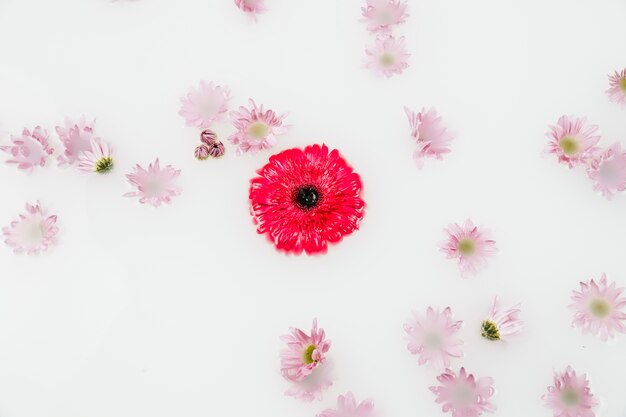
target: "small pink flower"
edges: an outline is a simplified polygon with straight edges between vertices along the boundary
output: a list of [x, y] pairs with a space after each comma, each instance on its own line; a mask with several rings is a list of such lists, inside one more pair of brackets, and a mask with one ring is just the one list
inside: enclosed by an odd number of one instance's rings
[[478, 270], [486, 265], [487, 257], [492, 256], [498, 251], [495, 245], [495, 241], [488, 238], [489, 234], [487, 230], [481, 230], [468, 219], [462, 226], [456, 223], [449, 225], [447, 229], [444, 229], [448, 236], [448, 240], [442, 243], [441, 251], [447, 254], [447, 259], [458, 259], [460, 269], [463, 275], [470, 273], [475, 274]]
[[365, 67], [370, 69], [376, 73], [384, 76], [388, 78], [396, 74], [401, 74], [405, 69], [409, 67], [408, 59], [411, 55], [406, 52], [405, 41], [405, 37], [396, 38], [390, 36], [383, 39], [377, 39], [374, 45], [367, 47], [366, 52], [367, 58]]
[[207, 129], [206, 129], [201, 132], [200, 139], [202, 143], [208, 146], [213, 144], [217, 139], [217, 135], [214, 131]]
[[458, 376], [451, 369], [446, 369], [444, 373], [437, 377], [442, 386], [431, 386], [429, 389], [437, 396], [436, 403], [441, 404], [443, 412], [451, 412], [453, 417], [477, 417], [481, 415], [485, 412], [491, 412], [495, 411], [495, 406], [490, 402], [490, 398], [494, 395], [495, 391], [493, 387], [494, 382], [492, 378], [488, 377], [475, 378], [473, 374], [467, 374], [465, 368], [461, 367]]
[[111, 149], [108, 143], [98, 138], [92, 138], [90, 142], [91, 149], [86, 151], [82, 151], [78, 159], [78, 169], [84, 172], [91, 173], [96, 173], [103, 174], [109, 172], [113, 167], [113, 162]]
[[573, 325], [582, 329], [583, 333], [590, 333], [594, 335], [599, 335], [603, 342], [614, 337], [614, 332], [626, 333], [626, 312], [623, 311], [626, 306], [626, 298], [620, 296], [625, 288], [616, 288], [615, 281], [608, 285], [606, 276], [604, 273], [597, 284], [593, 279], [587, 282], [580, 282], [581, 291], [574, 291], [571, 298], [573, 302], [569, 307], [574, 313]]
[[209, 155], [214, 158], [219, 158], [224, 155], [225, 151], [225, 149], [224, 145], [221, 141], [217, 140], [213, 141], [210, 145], [207, 145], [209, 151]]
[[406, 13], [407, 3], [403, 3], [395, 0], [366, 0], [367, 6], [362, 8], [363, 21], [367, 23], [367, 30], [374, 33], [389, 34], [393, 26], [404, 23], [408, 14]]
[[609, 149], [595, 155], [591, 160], [587, 169], [588, 176], [594, 181], [593, 189], [602, 193], [607, 199], [611, 199], [614, 193], [626, 190], [626, 152], [622, 151], [620, 143], [615, 143]]
[[12, 145], [8, 146], [0, 146], [0, 150], [9, 153], [12, 158], [5, 161], [10, 164], [17, 164], [18, 169], [32, 171], [35, 166], [45, 166], [48, 156], [52, 154], [54, 150], [48, 146], [48, 132], [38, 125], [32, 132], [27, 129], [24, 129], [21, 136], [15, 136], [11, 135]]
[[209, 149], [207, 145], [203, 144], [201, 144], [195, 148], [194, 155], [196, 159], [200, 160], [204, 160], [208, 159], [209, 155]]
[[228, 110], [228, 104], [230, 93], [229, 88], [214, 85], [211, 81], [208, 85], [205, 81], [201, 81], [198, 89], [192, 88], [186, 96], [180, 99], [182, 104], [179, 114], [186, 119], [186, 125], [204, 129], [210, 127], [214, 122], [222, 120], [225, 114]]
[[6, 244], [14, 249], [15, 253], [37, 254], [41, 251], [46, 251], [50, 245], [56, 243], [56, 236], [58, 229], [56, 225], [57, 215], [47, 215], [45, 211], [38, 202], [34, 205], [26, 203], [26, 213], [20, 214], [18, 219], [12, 222], [9, 226], [2, 229]]
[[626, 67], [621, 72], [615, 71], [614, 75], [610, 75], [609, 78], [610, 88], [605, 92], [608, 94], [611, 101], [624, 105], [626, 105]]
[[579, 118], [572, 116], [561, 116], [558, 121], [556, 126], [550, 126], [551, 131], [546, 134], [550, 141], [546, 152], [556, 154], [559, 162], [567, 165], [571, 168], [577, 165], [586, 163], [594, 154], [597, 149], [595, 146], [601, 138], [597, 135], [598, 125], [586, 125], [586, 118]]
[[277, 143], [277, 136], [281, 135], [287, 132], [290, 126], [283, 126], [283, 121], [287, 114], [278, 115], [272, 110], [264, 110], [263, 105], [257, 106], [254, 100], [249, 99], [249, 105], [250, 109], [241, 106], [238, 111], [232, 111], [230, 115], [233, 125], [238, 130], [227, 139], [232, 143], [237, 146], [237, 154], [240, 155], [248, 152], [254, 154], [261, 150], [273, 148]]
[[157, 158], [153, 165], [151, 162], [147, 170], [136, 164], [134, 172], [126, 175], [130, 184], [137, 188], [137, 191], [125, 193], [124, 196], [133, 197], [139, 197], [139, 202], [143, 204], [148, 203], [155, 207], [159, 207], [163, 203], [170, 203], [172, 197], [180, 195], [181, 191], [180, 187], [176, 184], [180, 171], [169, 165], [162, 169], [160, 168], [159, 159]]
[[254, 15], [258, 13], [262, 13], [266, 11], [265, 0], [234, 0], [236, 6], [245, 12]]
[[552, 409], [554, 417], [596, 417], [592, 409], [599, 403], [594, 399], [589, 386], [589, 382], [585, 374], [577, 376], [575, 371], [569, 365], [563, 373], [555, 372], [554, 379], [554, 385], [548, 387], [548, 393], [542, 396], [547, 406]]
[[440, 117], [434, 108], [430, 108], [427, 112], [425, 108], [417, 114], [405, 106], [404, 109], [409, 121], [411, 131], [411, 135], [416, 142], [418, 146], [413, 156], [418, 168], [422, 169], [425, 157], [430, 157], [442, 160], [444, 154], [450, 153], [450, 143], [453, 139], [453, 135], [443, 125]]
[[317, 319], [314, 318], [310, 336], [298, 328], [290, 328], [291, 333], [280, 338], [287, 344], [287, 348], [280, 352], [281, 360], [281, 373], [285, 379], [296, 382], [304, 380], [308, 376], [319, 366], [325, 361], [325, 353], [329, 350], [331, 343], [329, 340], [325, 340], [325, 333], [323, 329], [318, 330]]
[[407, 345], [409, 352], [414, 355], [419, 355], [418, 365], [436, 362], [444, 368], [450, 367], [450, 358], [459, 358], [463, 356], [461, 345], [464, 343], [458, 338], [457, 333], [462, 325], [462, 321], [453, 321], [450, 307], [445, 308], [442, 313], [432, 307], [428, 307], [425, 316], [420, 315], [415, 312], [412, 313], [413, 317], [404, 324], [404, 329], [408, 336], [409, 343]]
[[75, 121], [66, 116], [64, 123], [66, 126], [56, 126], [55, 128], [64, 147], [63, 154], [57, 157], [58, 165], [73, 164], [78, 161], [80, 154], [85, 151], [89, 151], [91, 148], [90, 142], [93, 136], [93, 132], [95, 121], [87, 121], [84, 115], [77, 121]]
[[348, 392], [344, 395], [339, 395], [337, 401], [337, 409], [327, 409], [318, 414], [317, 417], [370, 417], [373, 413], [374, 407], [374, 403], [372, 399], [363, 400], [358, 405], [352, 392]]
[[521, 311], [520, 304], [503, 308], [495, 296], [487, 317], [483, 322], [481, 328], [481, 335], [485, 338], [492, 341], [506, 341], [522, 332], [524, 328], [524, 323], [519, 317]]

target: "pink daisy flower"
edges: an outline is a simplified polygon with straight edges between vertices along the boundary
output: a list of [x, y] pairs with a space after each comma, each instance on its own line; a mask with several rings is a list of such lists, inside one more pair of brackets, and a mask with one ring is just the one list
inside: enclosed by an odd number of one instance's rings
[[363, 21], [367, 23], [367, 30], [374, 33], [389, 34], [393, 26], [404, 23], [408, 14], [406, 13], [407, 3], [403, 3], [393, 0], [366, 0], [367, 6], [362, 8]]
[[447, 254], [447, 259], [458, 259], [459, 267], [463, 275], [470, 273], [475, 274], [478, 270], [486, 265], [487, 257], [492, 256], [498, 251], [495, 245], [495, 241], [488, 238], [489, 234], [487, 230], [481, 230], [468, 219], [462, 226], [456, 223], [450, 224], [447, 229], [444, 229], [448, 236], [448, 240], [442, 243], [441, 251]]
[[495, 411], [495, 406], [490, 402], [490, 398], [494, 395], [495, 391], [493, 387], [494, 382], [492, 378], [488, 377], [475, 378], [473, 374], [467, 374], [465, 368], [461, 367], [458, 376], [452, 371], [448, 369], [436, 379], [442, 384], [439, 386], [431, 386], [429, 389], [437, 396], [436, 403], [441, 404], [443, 412], [450, 412], [453, 417], [477, 417], [481, 415], [485, 412], [491, 412]]
[[464, 343], [458, 338], [457, 333], [462, 325], [462, 321], [453, 321], [450, 307], [445, 308], [442, 312], [435, 310], [429, 306], [424, 317], [415, 312], [411, 313], [413, 317], [404, 324], [404, 329], [408, 336], [409, 343], [407, 345], [409, 352], [414, 355], [419, 355], [418, 363], [421, 365], [428, 363], [440, 363], [443, 368], [450, 367], [450, 358], [459, 358], [463, 356], [461, 345]]
[[78, 168], [82, 171], [92, 173], [97, 173], [101, 174], [109, 172], [113, 167], [113, 162], [111, 150], [109, 144], [99, 138], [91, 139], [90, 143], [91, 149], [86, 151], [81, 152], [81, 154], [78, 159]]
[[625, 288], [616, 288], [615, 281], [608, 285], [606, 276], [604, 273], [597, 284], [593, 279], [587, 282], [580, 282], [581, 291], [574, 291], [571, 298], [573, 302], [569, 307], [574, 313], [573, 325], [582, 329], [583, 333], [589, 333], [600, 336], [601, 340], [605, 341], [614, 337], [614, 332], [626, 333], [626, 312], [623, 311], [626, 306], [626, 298], [621, 296]]
[[411, 55], [406, 52], [405, 41], [405, 37], [396, 38], [390, 36], [383, 39], [377, 39], [373, 45], [366, 48], [366, 52], [367, 58], [365, 67], [370, 69], [377, 74], [382, 75], [388, 78], [396, 74], [401, 74], [405, 69], [409, 67], [408, 59]]
[[548, 387], [548, 393], [542, 396], [547, 406], [553, 410], [554, 417], [596, 417], [593, 408], [599, 403], [594, 399], [589, 386], [589, 382], [585, 374], [577, 376], [575, 371], [569, 365], [563, 373], [555, 372], [554, 379], [554, 385]]
[[280, 338], [287, 344], [287, 348], [280, 353], [281, 359], [281, 373], [285, 379], [296, 382], [304, 380], [308, 376], [319, 366], [325, 361], [325, 353], [329, 350], [331, 343], [329, 340], [325, 340], [325, 333], [323, 329], [318, 330], [317, 319], [314, 318], [310, 336], [298, 328], [290, 328], [291, 333]]
[[610, 75], [609, 78], [610, 88], [606, 91], [611, 101], [624, 105], [626, 105], [626, 67], [621, 72], [615, 71], [614, 75]]
[[176, 184], [180, 171], [169, 165], [164, 168], [160, 167], [159, 159], [157, 158], [153, 165], [151, 162], [147, 170], [137, 164], [133, 172], [126, 175], [130, 184], [137, 188], [137, 191], [125, 193], [124, 196], [133, 197], [139, 197], [139, 202], [143, 204], [148, 203], [155, 207], [159, 207], [163, 203], [170, 203], [172, 197], [179, 195], [181, 191], [180, 187]]
[[76, 122], [66, 116], [64, 123], [65, 126], [56, 126], [55, 129], [64, 147], [63, 154], [57, 157], [59, 165], [70, 164], [74, 164], [78, 159], [81, 153], [90, 150], [91, 146], [90, 142], [93, 136], [93, 132], [95, 121], [87, 121], [84, 115]]
[[230, 92], [228, 88], [220, 86], [216, 86], [213, 82], [208, 83], [201, 81], [198, 88], [192, 88], [187, 95], [180, 99], [182, 105], [179, 114], [185, 119], [188, 126], [196, 127], [201, 129], [205, 129], [212, 125], [214, 122], [222, 120], [225, 114], [228, 110], [228, 103], [230, 96]]
[[586, 118], [580, 118], [564, 115], [559, 118], [556, 126], [550, 126], [551, 131], [546, 134], [550, 141], [546, 152], [556, 154], [559, 162], [567, 165], [571, 168], [577, 165], [585, 163], [591, 158], [597, 149], [595, 146], [601, 138], [597, 135], [598, 125], [586, 125]]
[[587, 169], [588, 176], [594, 181], [593, 189], [602, 193], [606, 198], [611, 199], [614, 193], [626, 190], [626, 152], [622, 152], [620, 143], [615, 143], [609, 149], [595, 155], [591, 160]]
[[372, 416], [374, 408], [374, 403], [372, 399], [363, 400], [358, 405], [352, 392], [348, 392], [344, 395], [339, 395], [337, 401], [337, 409], [327, 409], [318, 414], [317, 417], [368, 417]]
[[232, 122], [237, 131], [228, 138], [231, 143], [237, 146], [237, 155], [249, 152], [253, 154], [261, 150], [269, 149], [273, 147], [277, 144], [277, 137], [287, 132], [290, 126], [283, 126], [283, 121], [287, 114], [278, 115], [272, 110], [264, 110], [263, 105], [257, 106], [254, 100], [249, 99], [249, 105], [250, 109], [241, 106], [238, 111], [232, 111], [230, 114]]
[[487, 317], [483, 322], [481, 328], [481, 335], [485, 338], [492, 341], [506, 341], [522, 332], [524, 327], [524, 323], [519, 317], [521, 310], [521, 304], [517, 304], [509, 307], [502, 307], [498, 300], [495, 296]]
[[35, 166], [45, 166], [48, 156], [53, 153], [53, 149], [49, 147], [48, 140], [48, 132], [38, 125], [32, 132], [27, 129], [24, 129], [21, 136], [15, 136], [11, 135], [12, 145], [6, 146], [0, 146], [0, 150], [9, 153], [12, 157], [5, 162], [11, 164], [17, 164], [18, 169], [32, 171]]
[[431, 107], [427, 112], [424, 107], [421, 112], [416, 113], [406, 107], [403, 107], [408, 118], [411, 130], [411, 136], [416, 142], [418, 146], [413, 156], [418, 168], [422, 168], [426, 157], [436, 158], [442, 161], [443, 155], [450, 152], [450, 143], [453, 139], [453, 135], [443, 125], [440, 117], [435, 109]]
[[266, 11], [265, 0], [234, 0], [236, 6], [243, 11], [250, 14], [254, 15], [258, 13], [262, 13]]
[[26, 213], [20, 214], [18, 219], [12, 222], [9, 226], [2, 229], [6, 244], [14, 249], [15, 253], [37, 254], [41, 251], [46, 251], [50, 245], [56, 243], [56, 236], [58, 229], [56, 225], [57, 215], [47, 215], [45, 211], [41, 206], [39, 202], [34, 205], [26, 203]]

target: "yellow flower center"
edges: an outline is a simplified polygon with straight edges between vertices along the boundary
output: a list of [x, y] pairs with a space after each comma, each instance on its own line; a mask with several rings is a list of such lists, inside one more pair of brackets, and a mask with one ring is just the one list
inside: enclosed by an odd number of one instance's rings
[[95, 169], [96, 172], [101, 174], [109, 172], [113, 167], [113, 159], [110, 157], [103, 157], [96, 162]]
[[389, 67], [393, 65], [395, 61], [395, 59], [393, 55], [389, 53], [385, 53], [381, 55], [380, 54], [379, 60], [380, 64], [384, 67]]
[[303, 359], [306, 364], [310, 364], [316, 362], [313, 358], [313, 354], [316, 349], [316, 345], [309, 345], [305, 350], [303, 354]]
[[559, 141], [559, 146], [563, 151], [566, 155], [571, 156], [575, 155], [578, 153], [579, 147], [578, 143], [574, 138], [566, 136], [566, 137], [562, 138], [560, 142]]
[[565, 405], [569, 406], [573, 406], [578, 405], [579, 401], [579, 397], [576, 391], [570, 388], [567, 388], [561, 392], [560, 396], [561, 400]]
[[608, 316], [611, 311], [611, 307], [609, 303], [604, 299], [594, 299], [590, 304], [590, 310], [593, 315], [597, 318], [604, 318]]
[[468, 238], [464, 238], [459, 241], [457, 248], [460, 253], [465, 256], [470, 256], [474, 254], [476, 249], [476, 246], [473, 240]]
[[267, 135], [269, 131], [269, 128], [265, 123], [258, 121], [251, 124], [248, 130], [249, 135], [253, 138], [259, 140], [260, 140], [264, 139]]
[[622, 91], [626, 92], [626, 78], [621, 78], [623, 79], [620, 79], [619, 85]]
[[501, 336], [500, 338], [499, 330], [497, 326], [494, 322], [487, 320], [485, 320], [482, 325], [482, 330], [481, 335], [485, 338], [492, 341], [496, 341], [500, 340]]

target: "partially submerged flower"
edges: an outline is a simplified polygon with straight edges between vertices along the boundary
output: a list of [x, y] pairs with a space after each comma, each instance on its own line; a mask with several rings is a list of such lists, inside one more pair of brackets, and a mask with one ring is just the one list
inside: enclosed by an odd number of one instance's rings
[[596, 417], [593, 409], [598, 403], [591, 392], [586, 375], [577, 375], [575, 371], [569, 366], [562, 372], [555, 372], [554, 377], [554, 385], [548, 387], [548, 392], [541, 397], [545, 402], [547, 407], [552, 409], [554, 417]]
[[85, 151], [82, 152], [78, 159], [78, 167], [81, 171], [102, 174], [109, 172], [113, 167], [112, 151], [108, 143], [98, 138], [90, 140], [91, 150]]
[[13, 248], [14, 252], [19, 253], [36, 254], [42, 251], [46, 251], [48, 247], [56, 242], [56, 235], [59, 229], [56, 225], [57, 215], [48, 215], [38, 201], [33, 205], [26, 203], [26, 212], [19, 215], [18, 219], [14, 221], [8, 226], [2, 229], [6, 244]]
[[182, 104], [179, 114], [186, 119], [186, 125], [204, 129], [210, 127], [214, 122], [222, 120], [228, 110], [228, 103], [230, 96], [230, 92], [228, 88], [216, 85], [212, 82], [208, 83], [201, 81], [198, 88], [192, 88], [185, 96], [180, 99]]
[[48, 156], [53, 153], [53, 149], [49, 147], [48, 138], [48, 132], [38, 125], [32, 132], [25, 128], [20, 136], [15, 136], [11, 135], [12, 145], [0, 146], [0, 150], [4, 151], [10, 155], [10, 159], [6, 161], [9, 164], [16, 164], [18, 169], [32, 171], [35, 166], [45, 166]]
[[296, 382], [302, 381], [312, 373], [318, 366], [322, 365], [325, 360], [325, 355], [330, 348], [331, 342], [326, 339], [324, 329], [318, 329], [317, 319], [314, 319], [310, 335], [297, 328], [291, 328], [289, 334], [280, 337], [288, 346], [280, 353], [281, 359], [281, 373], [285, 379]]
[[352, 392], [348, 392], [344, 395], [339, 395], [337, 401], [337, 409], [327, 409], [318, 414], [317, 417], [368, 417], [372, 416], [374, 408], [374, 403], [372, 399], [366, 399], [357, 404], [356, 400]]
[[244, 12], [250, 14], [254, 16], [258, 13], [262, 13], [266, 11], [265, 0], [234, 0], [236, 6]]
[[237, 146], [237, 154], [254, 153], [274, 147], [278, 143], [277, 137], [287, 132], [290, 126], [283, 125], [283, 121], [287, 114], [278, 115], [271, 109], [265, 110], [263, 105], [257, 106], [254, 100], [249, 99], [249, 108], [241, 106], [238, 111], [232, 111], [230, 115], [233, 125], [238, 130], [228, 138], [232, 144]]
[[458, 374], [448, 369], [436, 379], [442, 384], [439, 386], [431, 386], [430, 389], [436, 396], [436, 403], [441, 404], [443, 412], [450, 412], [453, 417], [477, 417], [481, 415], [485, 412], [493, 412], [497, 408], [489, 401], [495, 393], [493, 386], [494, 380], [489, 377], [483, 377], [477, 378], [472, 374], [468, 374], [462, 366]]
[[598, 129], [598, 125], [588, 125], [585, 118], [580, 118], [564, 115], [559, 118], [556, 125], [550, 126], [550, 130], [546, 135], [550, 140], [547, 151], [557, 156], [559, 162], [568, 165], [571, 169], [575, 166], [587, 163], [593, 156], [597, 150], [596, 145], [601, 138], [597, 133]]
[[449, 225], [445, 232], [448, 237], [447, 241], [442, 244], [441, 251], [447, 254], [447, 259], [458, 259], [459, 267], [463, 275], [470, 273], [475, 274], [478, 270], [486, 265], [488, 257], [495, 255], [497, 251], [494, 240], [490, 239], [488, 231], [475, 226], [472, 221], [468, 219], [463, 225], [455, 223]]
[[626, 288], [620, 287], [619, 289], [613, 281], [610, 286], [604, 273], [597, 284], [593, 279], [587, 282], [580, 282], [581, 291], [574, 291], [571, 298], [573, 302], [569, 307], [574, 313], [573, 325], [582, 329], [583, 333], [589, 333], [593, 335], [599, 335], [600, 339], [604, 341], [614, 337], [614, 333], [626, 333], [626, 298], [621, 295]]
[[390, 36], [383, 39], [377, 39], [373, 45], [366, 48], [366, 52], [367, 58], [365, 67], [370, 69], [377, 74], [384, 76], [388, 78], [394, 75], [402, 73], [405, 69], [409, 67], [408, 60], [410, 56], [406, 51], [405, 41], [404, 37], [397, 38]]
[[614, 75], [609, 75], [609, 82], [610, 86], [608, 90], [606, 91], [611, 101], [619, 104], [626, 105], [626, 67], [621, 71], [615, 71]]
[[421, 112], [415, 113], [406, 106], [404, 109], [410, 124], [411, 132], [411, 137], [416, 141], [417, 147], [413, 156], [417, 166], [421, 169], [424, 163], [424, 159], [428, 157], [434, 158], [439, 160], [443, 159], [443, 155], [450, 152], [450, 144], [454, 137], [443, 124], [441, 118], [435, 109], [431, 108], [427, 111], [423, 107]]
[[408, 342], [407, 347], [410, 353], [414, 355], [419, 355], [418, 363], [421, 365], [428, 363], [433, 363], [444, 368], [450, 367], [450, 358], [459, 358], [463, 356], [461, 347], [463, 343], [457, 334], [462, 325], [462, 321], [453, 321], [450, 307], [445, 308], [443, 311], [436, 310], [432, 307], [428, 307], [425, 315], [421, 315], [415, 312], [412, 313], [412, 318], [407, 321], [404, 325], [404, 329], [408, 336]]
[[602, 193], [606, 198], [611, 199], [615, 193], [626, 191], [626, 152], [622, 151], [620, 143], [615, 143], [608, 149], [595, 155], [591, 160], [587, 168], [587, 172], [590, 179], [594, 182], [593, 189]]
[[174, 169], [170, 164], [163, 168], [160, 165], [158, 157], [154, 163], [150, 163], [147, 170], [137, 164], [133, 172], [126, 175], [129, 183], [136, 188], [136, 191], [125, 193], [124, 196], [139, 198], [139, 202], [143, 204], [147, 203], [155, 207], [159, 207], [163, 203], [170, 203], [172, 198], [181, 193], [181, 188], [177, 185], [177, 181], [180, 174], [180, 170]]
[[520, 304], [507, 307], [503, 307], [498, 301], [497, 297], [495, 297], [489, 311], [487, 317], [483, 322], [481, 326], [481, 335], [488, 340], [495, 341], [506, 341], [522, 332], [524, 327], [524, 322], [518, 317], [521, 312]]
[[375, 33], [388, 34], [394, 26], [404, 23], [408, 14], [406, 13], [407, 3], [395, 0], [366, 0], [366, 7], [362, 7], [362, 20], [366, 22], [368, 31]]
[[94, 130], [95, 120], [88, 121], [84, 115], [76, 121], [66, 116], [64, 122], [64, 126], [56, 126], [55, 128], [64, 148], [63, 153], [57, 157], [59, 165], [72, 164], [77, 162], [82, 152], [91, 150], [91, 141], [94, 136]]

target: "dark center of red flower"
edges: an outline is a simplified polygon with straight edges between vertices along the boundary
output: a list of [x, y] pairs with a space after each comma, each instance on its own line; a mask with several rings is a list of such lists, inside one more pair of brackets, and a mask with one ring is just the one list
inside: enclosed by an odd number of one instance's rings
[[315, 208], [319, 204], [320, 200], [320, 194], [319, 190], [315, 187], [311, 185], [305, 185], [300, 187], [295, 191], [294, 196], [294, 200], [297, 206], [304, 210], [307, 210]]

